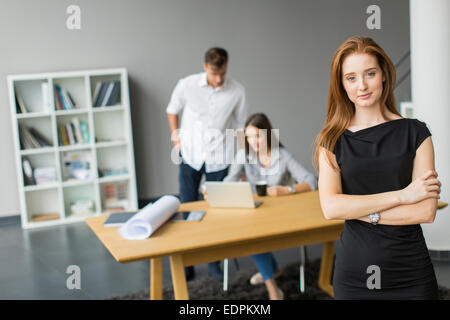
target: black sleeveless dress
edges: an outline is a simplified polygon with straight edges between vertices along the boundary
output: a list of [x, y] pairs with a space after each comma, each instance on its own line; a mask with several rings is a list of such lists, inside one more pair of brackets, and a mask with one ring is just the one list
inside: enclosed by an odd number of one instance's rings
[[[346, 220], [340, 239], [337, 243], [333, 277], [335, 299], [437, 299], [437, 283], [433, 267], [420, 225], [395, 226], [377, 225], [358, 220]], [[373, 194], [403, 189], [411, 183], [412, 179], [413, 162], [417, 148], [431, 134], [425, 123], [418, 120], [403, 118], [387, 122], [354, 132], [346, 130], [339, 138], [333, 151], [341, 171], [342, 190], [344, 194], [361, 195]], [[379, 266], [380, 289], [367, 284], [369, 277], [374, 276], [376, 272], [368, 266]]]

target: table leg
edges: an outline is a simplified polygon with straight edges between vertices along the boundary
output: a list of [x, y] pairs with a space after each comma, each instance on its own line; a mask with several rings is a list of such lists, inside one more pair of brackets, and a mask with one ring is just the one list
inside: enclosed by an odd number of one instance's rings
[[333, 287], [331, 283], [331, 275], [333, 266], [334, 248], [334, 241], [330, 241], [332, 242], [327, 242], [323, 244], [323, 246], [321, 262], [318, 287], [332, 297], [334, 297]]
[[184, 269], [183, 259], [181, 255], [170, 256], [170, 265], [174, 292], [174, 296], [176, 300], [188, 300], [189, 298], [187, 287], [186, 279]]
[[152, 258], [154, 259], [150, 259], [150, 299], [153, 300], [162, 300], [163, 298], [163, 293], [162, 295], [163, 287], [162, 288], [163, 281], [163, 258]]

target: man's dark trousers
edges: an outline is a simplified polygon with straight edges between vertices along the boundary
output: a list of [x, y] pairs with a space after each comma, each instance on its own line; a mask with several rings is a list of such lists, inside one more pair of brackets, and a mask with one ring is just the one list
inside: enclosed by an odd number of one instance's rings
[[[198, 191], [201, 180], [203, 174], [205, 174], [205, 181], [221, 181], [225, 178], [228, 173], [228, 168], [222, 170], [209, 173], [205, 171], [205, 163], [198, 171], [193, 168], [189, 165], [183, 161], [182, 161], [179, 168], [179, 186], [180, 190], [179, 194], [181, 203], [195, 201], [199, 200], [199, 193]], [[217, 261], [209, 263], [209, 269], [211, 274], [211, 270], [220, 270], [219, 266], [220, 262]], [[193, 274], [193, 267], [186, 267], [185, 269], [187, 277], [190, 278], [189, 274]]]

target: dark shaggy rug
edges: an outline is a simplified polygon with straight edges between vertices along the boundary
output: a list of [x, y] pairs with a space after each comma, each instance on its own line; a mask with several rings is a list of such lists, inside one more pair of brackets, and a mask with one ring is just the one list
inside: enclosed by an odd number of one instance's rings
[[[223, 291], [222, 287], [222, 283], [214, 280], [208, 276], [198, 277], [187, 283], [188, 286], [189, 298], [193, 300], [264, 300], [269, 299], [264, 284], [253, 286], [249, 284], [249, 278], [256, 272], [256, 268], [253, 268], [229, 273], [228, 291]], [[291, 264], [284, 267], [282, 275], [277, 279], [277, 283], [284, 293], [286, 300], [328, 300], [333, 299], [319, 289], [317, 284], [320, 265], [320, 259], [306, 263], [305, 270], [305, 293], [300, 293], [299, 274], [299, 264]], [[115, 296], [108, 298], [114, 300], [149, 300], [149, 289], [144, 289], [137, 292], [129, 293], [122, 296]], [[450, 290], [443, 287], [439, 287], [439, 295], [441, 300], [450, 300]], [[171, 286], [165, 286], [163, 290], [163, 299], [174, 299], [173, 290]]]

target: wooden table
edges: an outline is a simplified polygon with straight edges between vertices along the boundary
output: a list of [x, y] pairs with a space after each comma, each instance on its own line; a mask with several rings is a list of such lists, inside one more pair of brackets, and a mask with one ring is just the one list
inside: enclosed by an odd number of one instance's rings
[[165, 256], [169, 256], [175, 299], [189, 299], [185, 276], [184, 267], [209, 262], [296, 247], [320, 243], [324, 242], [318, 284], [321, 289], [333, 297], [333, 291], [331, 280], [334, 252], [334, 241], [338, 239], [345, 223], [341, 220], [325, 220], [320, 205], [318, 191], [278, 197], [255, 197], [255, 199], [265, 202], [257, 209], [234, 209], [212, 208], [204, 201], [185, 203], [180, 206], [180, 211], [201, 210], [208, 211], [201, 222], [166, 222], [146, 240], [125, 240], [119, 234], [116, 227], [102, 227], [108, 216], [88, 218], [86, 222], [100, 240], [118, 262], [124, 263], [143, 260], [150, 260], [150, 299], [162, 299], [162, 261]]

